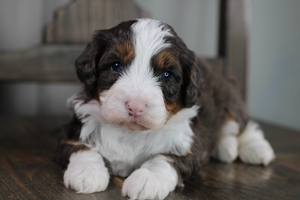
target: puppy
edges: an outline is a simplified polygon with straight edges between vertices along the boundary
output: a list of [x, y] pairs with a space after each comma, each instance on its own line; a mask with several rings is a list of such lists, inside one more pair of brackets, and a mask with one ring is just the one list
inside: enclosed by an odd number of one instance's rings
[[188, 49], [184, 43], [169, 25], [150, 19], [139, 19], [121, 23], [112, 29], [96, 31], [92, 41], [76, 61], [76, 68], [77, 76], [84, 85], [83, 91], [70, 98], [67, 103], [68, 107], [74, 111], [74, 117], [64, 129], [62, 142], [59, 149], [59, 162], [67, 168], [64, 174], [64, 183], [67, 188], [73, 189], [80, 193], [90, 193], [104, 191], [108, 186], [110, 175], [127, 177], [122, 187], [122, 194], [133, 199], [164, 199], [177, 185], [182, 186], [185, 181], [199, 172], [204, 164], [208, 162], [211, 156], [229, 164], [238, 157], [245, 163], [268, 165], [274, 157], [273, 150], [256, 123], [250, 122], [243, 103], [234, 85], [223, 77], [211, 66], [204, 60], [198, 59], [192, 51]]

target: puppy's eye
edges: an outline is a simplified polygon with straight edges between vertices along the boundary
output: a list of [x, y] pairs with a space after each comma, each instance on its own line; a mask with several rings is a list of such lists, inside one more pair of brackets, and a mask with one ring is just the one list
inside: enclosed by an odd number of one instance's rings
[[164, 72], [163, 72], [160, 78], [163, 82], [167, 82], [171, 80], [172, 76], [170, 72], [166, 71]]
[[119, 63], [115, 62], [117, 63], [113, 63], [111, 67], [111, 69], [115, 72], [119, 73], [123, 71], [123, 66]]

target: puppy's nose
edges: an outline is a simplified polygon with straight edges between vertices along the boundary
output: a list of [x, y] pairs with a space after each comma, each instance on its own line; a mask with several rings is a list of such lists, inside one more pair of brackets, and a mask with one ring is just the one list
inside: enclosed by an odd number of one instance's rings
[[133, 116], [135, 116], [142, 115], [144, 111], [146, 106], [145, 103], [138, 101], [128, 101], [127, 103], [126, 101], [126, 106], [129, 114]]

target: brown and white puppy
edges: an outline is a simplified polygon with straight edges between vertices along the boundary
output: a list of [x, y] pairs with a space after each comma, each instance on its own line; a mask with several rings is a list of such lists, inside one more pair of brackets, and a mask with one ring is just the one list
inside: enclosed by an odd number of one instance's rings
[[143, 199], [164, 198], [178, 185], [183, 185], [184, 181], [200, 171], [202, 166], [213, 156], [224, 162], [230, 163], [238, 157], [245, 163], [267, 165], [274, 157], [274, 153], [270, 145], [264, 138], [263, 133], [254, 122], [249, 121], [244, 105], [234, 86], [204, 61], [196, 58], [195, 54], [190, 50], [186, 46], [169, 25], [150, 19], [139, 19], [122, 23], [111, 29], [97, 31], [92, 41], [76, 61], [76, 69], [78, 77], [84, 85], [84, 90], [68, 99], [68, 105], [75, 113], [73, 120], [65, 127], [63, 140], [59, 150], [59, 160], [66, 168], [64, 179], [65, 186], [81, 193], [88, 193], [104, 191], [109, 183], [110, 175], [128, 177], [124, 182], [122, 189], [122, 194], [133, 199]]

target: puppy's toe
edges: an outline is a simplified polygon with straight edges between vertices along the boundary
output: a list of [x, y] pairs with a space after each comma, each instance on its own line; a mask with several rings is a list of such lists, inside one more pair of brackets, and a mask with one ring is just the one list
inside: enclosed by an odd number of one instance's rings
[[260, 129], [258, 124], [252, 121], [249, 121], [243, 133], [239, 136], [238, 141], [239, 139], [239, 156], [241, 160], [245, 163], [256, 165], [262, 164], [266, 166], [267, 165], [275, 158], [275, 155], [273, 150], [270, 144], [264, 137], [263, 131]]
[[175, 188], [169, 182], [167, 179], [152, 172], [147, 169], [138, 169], [129, 176], [124, 182], [122, 189], [122, 194], [123, 196], [127, 196], [131, 199], [163, 199]]
[[76, 166], [69, 166], [64, 175], [64, 183], [67, 188], [70, 188], [75, 190], [79, 193], [90, 193], [103, 191], [107, 188], [109, 181], [109, 175], [107, 169], [103, 166], [100, 165], [96, 163], [82, 163], [84, 164], [79, 164]]
[[226, 136], [221, 139], [219, 144], [216, 150], [213, 155], [213, 156], [221, 161], [226, 163], [230, 163], [234, 161], [237, 158], [238, 154], [238, 142], [236, 137], [234, 136]]

